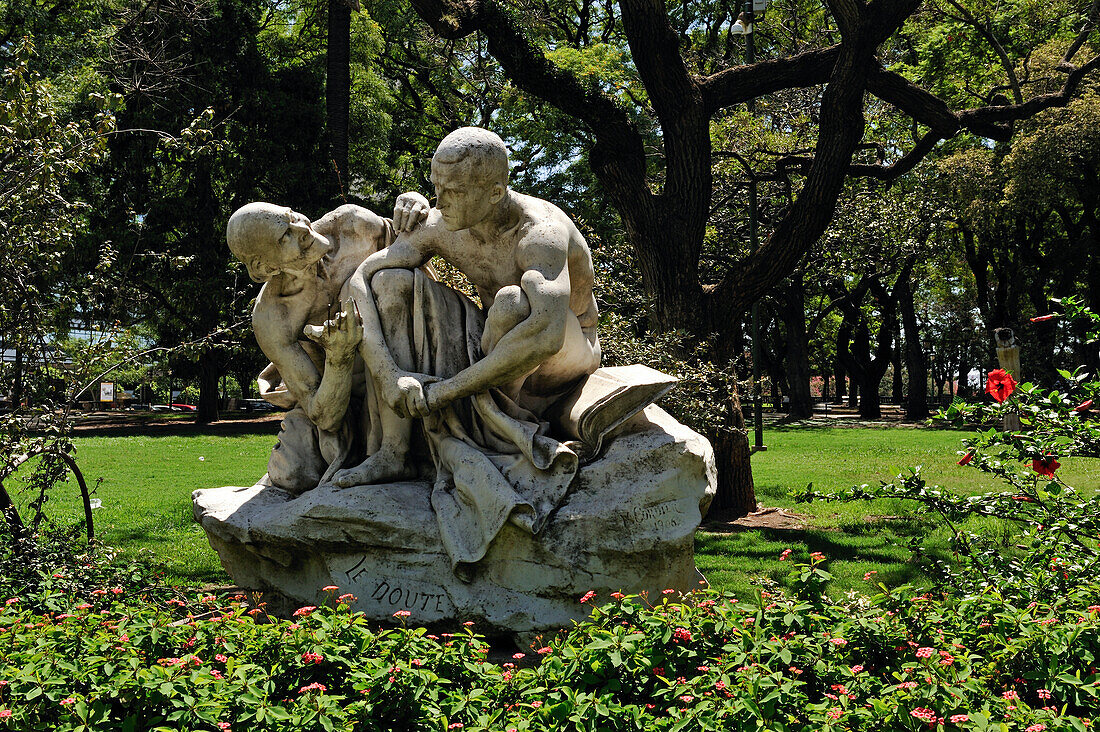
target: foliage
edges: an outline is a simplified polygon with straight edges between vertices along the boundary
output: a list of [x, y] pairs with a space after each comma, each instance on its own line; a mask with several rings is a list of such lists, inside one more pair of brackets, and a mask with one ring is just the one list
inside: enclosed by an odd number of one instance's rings
[[[936, 515], [952, 529], [956, 563], [934, 562], [932, 568], [939, 588], [960, 595], [997, 591], [1019, 602], [1050, 601], [1074, 593], [1098, 593], [1095, 581], [1100, 562], [1100, 495], [1078, 491], [1058, 474], [1059, 460], [1071, 456], [1100, 457], [1100, 426], [1090, 417], [1094, 399], [1100, 398], [1100, 381], [1079, 369], [1074, 372], [1062, 371], [1062, 389], [1042, 389], [1030, 383], [1017, 384], [1003, 371], [991, 372], [986, 390], [993, 402], [955, 402], [939, 416], [958, 427], [975, 424], [985, 427], [965, 441], [959, 464], [986, 474], [1006, 485], [1006, 490], [969, 496], [957, 495], [937, 485], [927, 485], [918, 466], [879, 486], [863, 485], [835, 493], [814, 492], [811, 486], [799, 496], [804, 500], [844, 501], [889, 498], [916, 502], [924, 513]], [[970, 516], [996, 517], [1004, 526], [1001, 537], [971, 533], [958, 525]], [[1100, 318], [1071, 298], [1062, 302], [1066, 317], [1084, 321], [1093, 338], [1100, 329]], [[1009, 428], [1013, 419], [1019, 419], [1019, 428]], [[919, 542], [912, 549], [921, 555]]]
[[376, 629], [346, 604], [352, 598], [331, 587], [327, 606], [300, 608], [290, 620], [274, 619], [237, 597], [227, 602], [212, 596], [164, 600], [124, 584], [94, 591], [90, 599], [44, 581], [33, 598], [26, 592], [3, 600], [0, 627], [6, 650], [0, 661], [0, 725], [21, 730], [157, 729], [348, 730], [355, 728], [410, 730], [714, 730], [752, 728], [782, 730], [872, 729], [1081, 730], [1098, 711], [1096, 655], [1100, 650], [1100, 610], [1093, 595], [1077, 589], [1053, 601], [1022, 606], [994, 590], [964, 597], [879, 585], [874, 596], [831, 602], [819, 590], [829, 576], [820, 553], [798, 563], [787, 553], [794, 588], [790, 595], [768, 587], [746, 602], [703, 590], [681, 598], [605, 598], [589, 619], [541, 646], [498, 665], [485, 660], [490, 649], [468, 624], [454, 634], [407, 627], [400, 611], [395, 629]]

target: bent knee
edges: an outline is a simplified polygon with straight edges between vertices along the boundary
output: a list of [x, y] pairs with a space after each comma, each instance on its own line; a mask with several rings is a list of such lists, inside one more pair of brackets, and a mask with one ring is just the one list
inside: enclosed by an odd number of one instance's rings
[[488, 313], [488, 320], [495, 325], [515, 325], [528, 317], [531, 311], [530, 304], [526, 295], [519, 286], [512, 285], [502, 288], [498, 291]]
[[407, 300], [413, 289], [414, 275], [412, 271], [404, 269], [383, 269], [375, 273], [371, 279], [371, 289], [378, 301]]

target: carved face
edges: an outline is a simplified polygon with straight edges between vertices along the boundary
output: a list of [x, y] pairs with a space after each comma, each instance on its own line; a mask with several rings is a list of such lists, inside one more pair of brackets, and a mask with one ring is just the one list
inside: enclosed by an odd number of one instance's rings
[[332, 244], [324, 237], [313, 230], [307, 217], [286, 207], [279, 207], [268, 204], [250, 204], [234, 215], [241, 215], [243, 220], [230, 237], [230, 245], [247, 266], [250, 274], [255, 280], [265, 280], [280, 272], [299, 273], [304, 272], [314, 265], [332, 249]]
[[444, 227], [450, 231], [458, 231], [470, 228], [484, 221], [492, 212], [494, 207], [505, 195], [505, 187], [499, 183], [482, 184], [473, 173], [471, 162], [467, 159], [454, 163], [441, 163], [433, 159], [431, 169], [431, 179], [436, 191], [436, 208], [440, 211]]

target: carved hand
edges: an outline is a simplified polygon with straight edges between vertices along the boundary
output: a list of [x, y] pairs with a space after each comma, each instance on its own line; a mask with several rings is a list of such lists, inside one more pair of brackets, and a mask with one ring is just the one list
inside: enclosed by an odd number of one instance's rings
[[304, 329], [304, 335], [323, 347], [327, 356], [340, 360], [351, 359], [361, 342], [363, 334], [362, 321], [353, 301], [349, 299], [342, 304], [342, 308], [331, 320], [327, 320], [323, 326], [307, 325]]
[[430, 204], [424, 196], [415, 192], [407, 192], [399, 196], [396, 200], [393, 217], [394, 227], [398, 233], [407, 233], [416, 229], [426, 218], [430, 209]]
[[426, 417], [429, 412], [426, 396], [426, 388], [430, 384], [440, 381], [440, 377], [402, 371], [398, 373], [397, 378], [383, 385], [383, 399], [400, 417]]

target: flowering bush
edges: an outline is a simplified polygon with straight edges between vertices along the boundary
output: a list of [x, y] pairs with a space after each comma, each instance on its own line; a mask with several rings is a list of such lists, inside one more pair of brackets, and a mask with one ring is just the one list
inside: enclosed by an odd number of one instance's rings
[[871, 596], [834, 602], [817, 589], [828, 577], [821, 555], [791, 565], [792, 592], [764, 589], [749, 601], [704, 591], [682, 598], [662, 595], [655, 605], [618, 595], [593, 610], [593, 617], [541, 647], [498, 664], [487, 661], [488, 645], [467, 626], [453, 634], [432, 635], [419, 628], [375, 629], [340, 598], [288, 620], [270, 619], [238, 598], [221, 602], [211, 597], [157, 604], [108, 591], [87, 602], [49, 590], [43, 603], [65, 611], [37, 612], [20, 596], [2, 602], [0, 614], [0, 729], [65, 731], [110, 729], [219, 730], [704, 730], [755, 729], [790, 730], [1084, 730], [1100, 707], [1095, 659], [1100, 650], [1100, 606], [1089, 607], [1078, 593], [1022, 607], [992, 592], [964, 597], [870, 584]]

